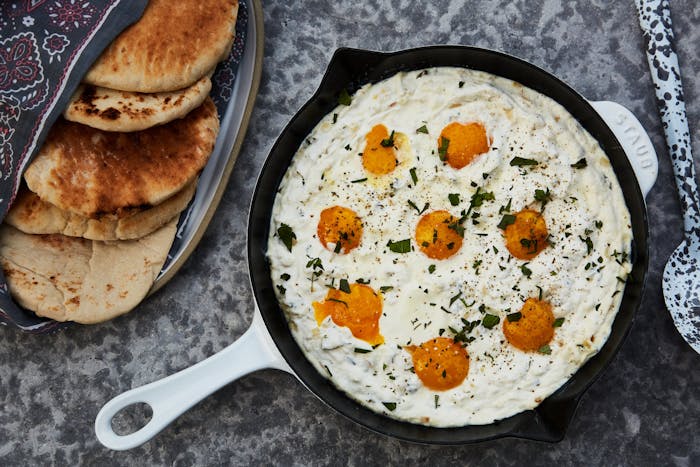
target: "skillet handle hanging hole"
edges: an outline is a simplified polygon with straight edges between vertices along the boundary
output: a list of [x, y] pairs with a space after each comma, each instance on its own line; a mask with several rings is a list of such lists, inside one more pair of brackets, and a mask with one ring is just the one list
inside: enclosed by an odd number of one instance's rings
[[[184, 412], [210, 394], [227, 384], [251, 372], [265, 368], [275, 368], [287, 371], [291, 371], [271, 340], [258, 311], [256, 311], [251, 327], [235, 342], [216, 354], [197, 364], [165, 378], [126, 392], [109, 401], [98, 413], [95, 422], [95, 432], [99, 441], [108, 448], [116, 450], [126, 450], [140, 445], [148, 441]], [[119, 435], [113, 429], [113, 419], [122, 410], [135, 404], [146, 404], [152, 411], [151, 419], [141, 428], [131, 434]]]
[[[113, 400], [111, 406], [105, 406], [100, 413], [102, 416], [97, 419], [95, 429], [101, 442], [107, 446], [117, 450], [128, 449], [128, 446], [148, 436], [152, 431], [155, 435], [152, 425], [154, 412], [150, 405], [145, 402], [128, 402], [129, 398], [125, 398], [121, 401]], [[134, 426], [141, 426], [133, 418], [147, 418], [145, 425], [141, 428], [133, 431]], [[133, 412], [138, 410], [139, 408], [148, 413], [145, 417], [133, 417]], [[148, 410], [143, 409], [144, 405]]]
[[613, 131], [620, 143], [632, 167], [641, 190], [645, 198], [655, 183], [658, 173], [658, 157], [647, 133], [635, 115], [625, 107], [617, 103], [609, 101], [591, 101], [590, 103], [607, 124]]
[[139, 428], [148, 424], [153, 417], [153, 410], [151, 406], [144, 402], [139, 403], [134, 403], [125, 407], [114, 415], [111, 421], [112, 430], [119, 436], [124, 436], [136, 432]]
[[[100, 442], [109, 448], [116, 450], [125, 450], [139, 445], [148, 440], [162, 429], [166, 425], [158, 426], [160, 415], [158, 408], [154, 408], [149, 402], [145, 401], [140, 388], [124, 393], [108, 402], [99, 412], [95, 422], [95, 431]], [[144, 405], [150, 409], [150, 416], [147, 421], [142, 427], [132, 432], [133, 428], [139, 426], [130, 416], [135, 407], [143, 407]]]

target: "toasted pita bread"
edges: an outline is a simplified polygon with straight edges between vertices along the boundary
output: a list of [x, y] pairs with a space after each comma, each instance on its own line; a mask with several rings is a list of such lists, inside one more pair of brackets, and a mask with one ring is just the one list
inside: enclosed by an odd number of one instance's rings
[[158, 229], [178, 215], [189, 203], [196, 189], [196, 181], [193, 181], [182, 190], [158, 205], [147, 209], [134, 209], [130, 211], [123, 211], [121, 217], [115, 214], [104, 214], [93, 220], [58, 208], [47, 202], [41, 200], [38, 195], [25, 188], [20, 191], [4, 221], [26, 234], [59, 234], [101, 241], [114, 240], [127, 240], [140, 238]]
[[119, 132], [127, 132], [140, 131], [158, 125], [164, 124], [183, 117], [195, 108], [201, 105], [211, 90], [211, 82], [208, 76], [204, 76], [190, 87], [176, 91], [150, 94], [121, 91], [87, 85], [80, 85], [72, 97], [63, 115], [68, 120], [106, 131]]
[[100, 242], [59, 235], [32, 235], [26, 234], [6, 224], [0, 225], [0, 261], [12, 296], [22, 306], [33, 311], [38, 315], [60, 321], [72, 321], [88, 324], [102, 322], [129, 311], [144, 298], [163, 265], [176, 232], [176, 221], [172, 221], [164, 227], [139, 240], [110, 242]]
[[28, 188], [45, 201], [63, 210], [94, 219], [105, 214], [119, 214], [124, 210], [158, 205], [182, 189], [193, 180], [205, 165], [214, 147], [219, 125], [216, 109], [211, 99], [207, 98], [204, 103], [185, 117], [163, 125], [132, 133], [106, 132], [61, 119], [52, 128], [43, 147], [24, 173]]
[[174, 2], [167, 0], [151, 0], [140, 20], [120, 34], [102, 54], [85, 76], [84, 82], [97, 86], [119, 90], [151, 93], [177, 90], [187, 87], [202, 77], [220, 61], [233, 42], [238, 8], [238, 0], [191, 0]]

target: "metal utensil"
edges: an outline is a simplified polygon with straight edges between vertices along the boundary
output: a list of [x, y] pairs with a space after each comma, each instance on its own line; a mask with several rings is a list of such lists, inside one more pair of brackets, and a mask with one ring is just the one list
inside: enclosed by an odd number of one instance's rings
[[637, 0], [640, 25], [646, 40], [648, 61], [654, 83], [657, 100], [674, 172], [684, 220], [684, 239], [670, 257], [664, 269], [662, 285], [666, 305], [680, 334], [696, 352], [700, 353], [700, 198], [698, 194], [681, 81], [680, 70], [673, 44], [673, 36], [669, 2], [665, 0]]

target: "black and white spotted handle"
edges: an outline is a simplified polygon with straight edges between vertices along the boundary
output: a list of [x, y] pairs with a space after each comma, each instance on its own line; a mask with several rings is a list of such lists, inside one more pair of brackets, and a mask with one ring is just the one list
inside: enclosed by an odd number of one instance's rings
[[655, 88], [659, 110], [675, 175], [684, 221], [685, 239], [671, 255], [664, 269], [662, 285], [666, 305], [680, 334], [696, 352], [700, 354], [700, 207], [690, 142], [690, 135], [686, 115], [678, 59], [673, 47], [673, 36], [671, 25], [670, 6], [668, 0], [637, 0], [640, 23], [647, 43], [647, 56]]
[[683, 214], [686, 237], [700, 235], [700, 205], [691, 150], [690, 137], [682, 88], [679, 64], [673, 45], [674, 38], [671, 26], [670, 6], [668, 0], [637, 0], [640, 25], [645, 35], [647, 57], [653, 80], [660, 114], [662, 121], [670, 156], [672, 161]]

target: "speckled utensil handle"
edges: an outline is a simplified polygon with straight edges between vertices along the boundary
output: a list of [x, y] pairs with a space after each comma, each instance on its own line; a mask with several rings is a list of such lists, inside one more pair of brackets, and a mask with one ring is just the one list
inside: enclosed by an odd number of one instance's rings
[[670, 155], [672, 161], [684, 219], [685, 234], [700, 235], [700, 201], [698, 194], [690, 142], [690, 137], [683, 95], [678, 59], [674, 49], [669, 0], [637, 0], [639, 20], [647, 45], [647, 56], [655, 89], [659, 109]]

